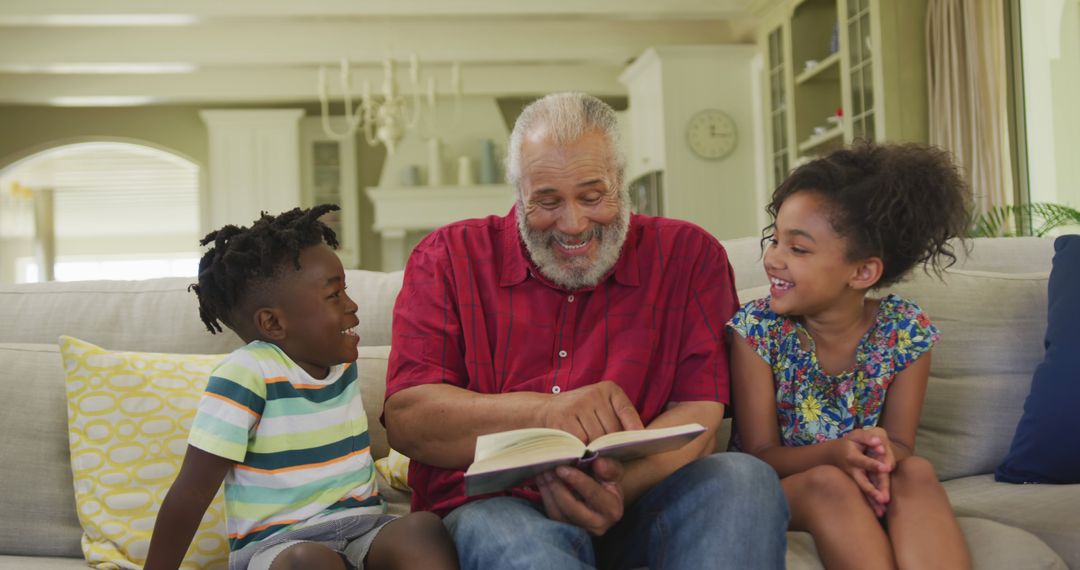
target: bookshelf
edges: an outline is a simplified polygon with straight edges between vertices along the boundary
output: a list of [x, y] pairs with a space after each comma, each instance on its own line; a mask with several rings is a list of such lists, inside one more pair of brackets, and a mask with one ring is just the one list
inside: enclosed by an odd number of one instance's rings
[[770, 162], [770, 184], [775, 187], [793, 167], [857, 140], [927, 142], [926, 63], [924, 29], [926, 0], [759, 0], [751, 7], [759, 17], [758, 44], [767, 63], [762, 77], [766, 128], [765, 150]]

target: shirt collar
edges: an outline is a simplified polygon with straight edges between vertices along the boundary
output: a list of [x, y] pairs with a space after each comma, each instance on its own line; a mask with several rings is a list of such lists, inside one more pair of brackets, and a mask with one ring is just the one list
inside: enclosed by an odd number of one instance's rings
[[500, 277], [499, 286], [506, 287], [517, 285], [524, 281], [528, 275], [530, 266], [524, 244], [521, 240], [516, 217], [516, 204], [510, 211], [508, 215], [502, 218], [502, 239], [501, 250], [503, 262]]
[[[499, 284], [502, 288], [520, 284], [530, 275], [551, 287], [561, 289], [541, 274], [529, 256], [526, 248], [521, 239], [516, 216], [516, 206], [514, 206], [506, 217], [502, 218], [502, 256], [503, 260]], [[627, 236], [613, 271], [603, 278], [602, 282], [613, 275], [616, 282], [625, 286], [638, 287], [640, 283], [636, 233], [637, 228], [636, 215], [631, 215]]]

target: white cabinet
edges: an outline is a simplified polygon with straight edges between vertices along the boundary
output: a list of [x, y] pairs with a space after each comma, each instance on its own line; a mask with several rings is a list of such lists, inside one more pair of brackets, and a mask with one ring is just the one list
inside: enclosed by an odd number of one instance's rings
[[276, 214], [296, 207], [300, 201], [300, 162], [297, 150], [299, 145], [299, 121], [303, 114], [302, 109], [275, 109], [271, 110], [205, 110], [199, 112], [209, 131], [209, 179], [208, 200], [203, 200], [202, 221], [204, 233], [228, 224], [249, 225], [264, 211]]
[[[627, 171], [628, 182], [649, 171], [663, 170], [663, 187], [660, 210], [665, 216], [694, 222], [721, 239], [757, 235], [760, 230], [757, 213], [762, 209], [763, 180], [762, 167], [756, 164], [755, 151], [762, 127], [760, 101], [752, 92], [756, 78], [754, 66], [758, 51], [754, 46], [727, 45], [723, 46], [676, 46], [645, 50], [619, 77], [629, 91], [630, 130]], [[717, 110], [730, 117], [735, 127], [736, 143], [733, 152], [717, 158], [693, 154], [687, 139], [691, 119], [700, 111]]]
[[[305, 207], [329, 203], [338, 205], [340, 210], [326, 215], [321, 220], [336, 232], [339, 243], [338, 254], [345, 268], [356, 268], [360, 266], [359, 219], [359, 190], [357, 182], [355, 137], [339, 139], [326, 135], [322, 128], [320, 117], [308, 117], [301, 120], [301, 191], [302, 202]], [[331, 117], [331, 127], [340, 133], [345, 130], [344, 119], [340, 117]]]
[[665, 163], [664, 142], [665, 138], [664, 131], [663, 99], [660, 62], [655, 51], [650, 50], [641, 56], [638, 61], [624, 72], [620, 79], [628, 88], [630, 104], [628, 111], [630, 127], [630, 137], [626, 144], [628, 156], [626, 170], [627, 180], [632, 180], [648, 172], [664, 169]]

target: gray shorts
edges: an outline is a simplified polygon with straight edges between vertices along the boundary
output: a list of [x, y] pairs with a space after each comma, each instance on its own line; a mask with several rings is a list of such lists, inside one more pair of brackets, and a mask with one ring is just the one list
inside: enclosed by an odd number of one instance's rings
[[314, 543], [323, 545], [344, 556], [353, 569], [363, 570], [363, 563], [373, 541], [382, 527], [399, 517], [389, 515], [370, 514], [345, 517], [283, 532], [247, 546], [230, 554], [228, 570], [268, 570], [275, 558], [284, 550], [299, 543]]

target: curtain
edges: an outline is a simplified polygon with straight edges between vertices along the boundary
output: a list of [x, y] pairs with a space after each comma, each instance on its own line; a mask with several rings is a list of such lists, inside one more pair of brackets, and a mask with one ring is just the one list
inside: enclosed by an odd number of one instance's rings
[[999, 0], [928, 0], [926, 24], [930, 143], [951, 151], [971, 186], [976, 214], [1013, 202], [1012, 168], [1009, 149], [1004, 3]]

